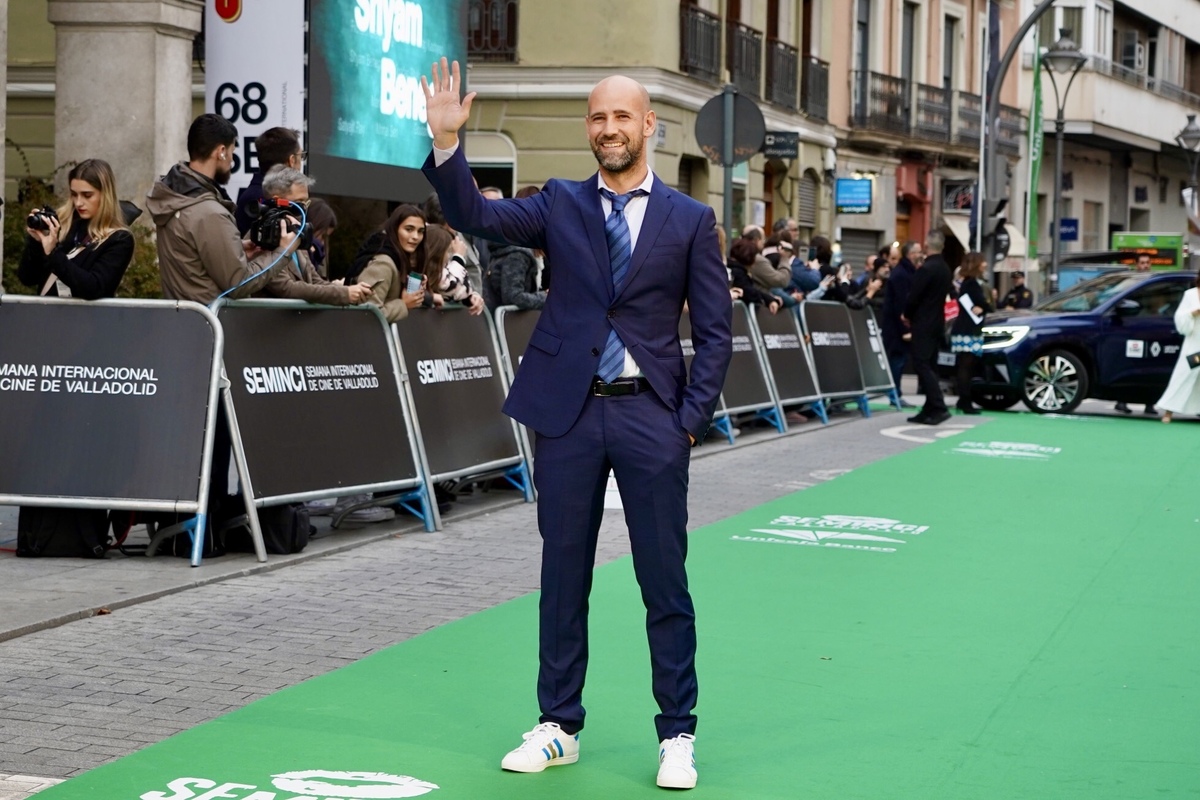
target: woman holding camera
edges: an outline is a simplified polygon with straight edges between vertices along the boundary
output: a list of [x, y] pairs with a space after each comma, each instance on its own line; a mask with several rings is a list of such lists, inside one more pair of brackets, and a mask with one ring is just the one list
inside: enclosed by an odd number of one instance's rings
[[[68, 175], [70, 199], [60, 210], [36, 209], [28, 216], [25, 248], [18, 268], [18, 277], [26, 286], [38, 287], [40, 296], [98, 299], [113, 296], [131, 260], [135, 243], [117, 199], [113, 172], [107, 162], [91, 158], [78, 164]], [[106, 551], [109, 523], [107, 510], [99, 509], [21, 507], [19, 511], [17, 556], [81, 556], [102, 558]]]
[[68, 175], [70, 200], [56, 212], [49, 208], [35, 209], [28, 217], [25, 247], [18, 269], [18, 277], [26, 286], [37, 287], [41, 296], [93, 299], [113, 297], [132, 258], [134, 241], [116, 196], [115, 178], [109, 163], [98, 159], [88, 159], [75, 166]]
[[397, 207], [380, 230], [369, 236], [360, 249], [344, 279], [346, 285], [355, 282], [366, 283], [372, 287], [372, 293], [367, 302], [379, 306], [390, 324], [407, 318], [409, 310], [422, 305], [425, 301], [425, 284], [424, 272], [426, 222], [423, 213], [415, 206], [405, 204]]

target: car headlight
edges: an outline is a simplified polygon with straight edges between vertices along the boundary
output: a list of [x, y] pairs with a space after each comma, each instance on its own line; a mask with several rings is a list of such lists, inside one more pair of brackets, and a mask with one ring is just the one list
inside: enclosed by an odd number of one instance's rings
[[1030, 326], [984, 326], [982, 332], [984, 339], [983, 349], [990, 350], [1007, 348], [1017, 344], [1027, 336], [1030, 330]]

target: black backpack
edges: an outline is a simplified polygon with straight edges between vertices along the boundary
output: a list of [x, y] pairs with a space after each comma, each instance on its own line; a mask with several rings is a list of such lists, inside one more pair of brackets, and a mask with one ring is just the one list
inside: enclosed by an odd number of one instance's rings
[[[315, 531], [310, 522], [309, 512], [303, 503], [293, 503], [259, 509], [258, 514], [266, 552], [270, 554], [281, 555], [299, 553], [306, 547], [311, 536]], [[253, 541], [248, 528], [244, 524], [226, 531], [225, 540], [226, 549], [231, 552], [254, 552]]]
[[20, 557], [64, 557], [103, 558], [110, 545], [109, 528], [109, 511], [101, 509], [43, 508], [22, 506], [19, 510], [16, 555]]

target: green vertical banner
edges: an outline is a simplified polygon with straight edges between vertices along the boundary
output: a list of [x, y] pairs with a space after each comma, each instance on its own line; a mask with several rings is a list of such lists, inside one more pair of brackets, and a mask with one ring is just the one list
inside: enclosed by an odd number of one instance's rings
[[1028, 244], [1028, 258], [1037, 260], [1038, 254], [1039, 227], [1037, 198], [1041, 164], [1044, 146], [1043, 127], [1043, 112], [1040, 39], [1036, 26], [1034, 32], [1033, 83], [1033, 95], [1030, 114], [1028, 151], [1030, 158], [1030, 169], [1027, 196], [1027, 221], [1026, 237]]

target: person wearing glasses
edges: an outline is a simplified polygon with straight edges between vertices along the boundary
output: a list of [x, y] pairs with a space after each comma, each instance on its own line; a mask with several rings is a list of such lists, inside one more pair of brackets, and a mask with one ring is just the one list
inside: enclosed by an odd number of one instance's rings
[[[303, 245], [290, 255], [291, 263], [273, 273], [262, 294], [269, 297], [303, 300], [307, 302], [334, 306], [357, 305], [367, 301], [371, 295], [371, 284], [362, 282], [345, 285], [340, 282], [331, 282], [322, 277], [311, 262], [307, 248]], [[268, 198], [285, 200], [300, 206], [307, 212], [310, 203], [309, 190], [315, 181], [292, 167], [277, 165], [268, 172], [262, 183], [263, 192]], [[300, 213], [293, 205], [294, 218], [300, 217]], [[305, 227], [311, 232], [311, 226], [306, 220]], [[302, 230], [301, 239], [307, 238]]]
[[238, 195], [235, 218], [238, 229], [242, 236], [246, 235], [255, 217], [255, 213], [261, 200], [268, 195], [264, 192], [263, 184], [265, 176], [273, 168], [280, 165], [302, 171], [307, 154], [301, 149], [299, 132], [293, 129], [277, 127], [266, 130], [254, 139], [254, 146], [257, 157], [258, 167], [252, 176], [250, 184], [241, 190]]

